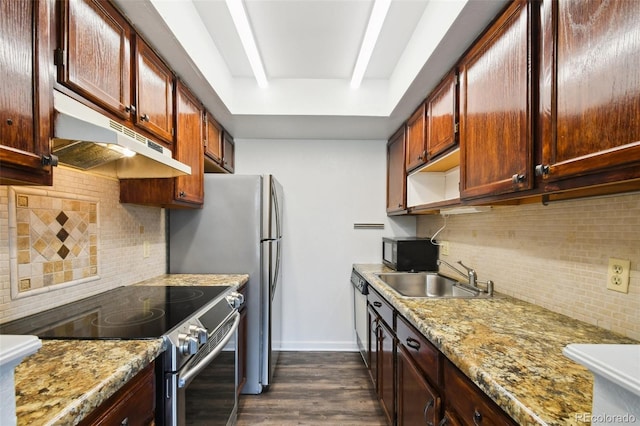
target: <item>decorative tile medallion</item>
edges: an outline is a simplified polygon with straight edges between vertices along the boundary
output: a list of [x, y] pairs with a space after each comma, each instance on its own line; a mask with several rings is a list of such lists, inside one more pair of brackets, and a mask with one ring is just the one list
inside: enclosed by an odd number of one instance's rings
[[54, 286], [63, 285], [70, 285], [98, 278], [98, 244], [99, 240], [98, 211], [98, 200], [85, 198], [55, 192], [12, 187], [10, 193], [10, 244], [12, 296], [19, 297], [24, 293], [45, 291]]

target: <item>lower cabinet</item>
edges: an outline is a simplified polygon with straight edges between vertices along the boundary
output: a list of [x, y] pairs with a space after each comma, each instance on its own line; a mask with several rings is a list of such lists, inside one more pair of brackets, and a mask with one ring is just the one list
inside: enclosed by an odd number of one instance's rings
[[398, 425], [415, 426], [419, 425], [440, 426], [517, 425], [514, 421], [474, 383], [452, 363], [412, 325], [370, 286], [370, 293], [368, 299], [370, 338], [369, 347], [370, 361], [369, 365], [371, 377], [389, 425]]
[[153, 424], [154, 420], [155, 404], [155, 392], [154, 363], [151, 363], [111, 397], [95, 410], [80, 423], [80, 426], [97, 425], [118, 425], [139, 426]]
[[439, 394], [429, 383], [422, 372], [416, 365], [403, 345], [399, 344], [397, 354], [398, 395], [397, 400], [397, 425], [437, 425], [440, 419], [441, 401]]
[[458, 421], [463, 425], [515, 425], [517, 424], [507, 415], [469, 379], [456, 367], [449, 361], [444, 359], [444, 391], [447, 410], [455, 413]]
[[368, 296], [370, 323], [370, 360], [371, 376], [375, 385], [378, 397], [389, 424], [393, 424], [395, 417], [395, 339], [393, 316], [393, 308], [379, 295], [372, 288]]

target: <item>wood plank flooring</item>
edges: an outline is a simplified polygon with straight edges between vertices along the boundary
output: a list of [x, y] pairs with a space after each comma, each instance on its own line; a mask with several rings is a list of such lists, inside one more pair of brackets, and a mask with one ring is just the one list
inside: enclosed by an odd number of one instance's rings
[[365, 366], [358, 352], [281, 352], [274, 375], [274, 380], [268, 391], [258, 395], [241, 395], [239, 401], [237, 426], [255, 425], [350, 425], [384, 426], [386, 422]]

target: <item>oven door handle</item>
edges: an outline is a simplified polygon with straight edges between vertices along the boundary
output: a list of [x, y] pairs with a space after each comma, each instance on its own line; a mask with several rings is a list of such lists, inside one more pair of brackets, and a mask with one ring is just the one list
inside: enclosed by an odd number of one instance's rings
[[183, 388], [197, 375], [205, 368], [209, 365], [212, 360], [219, 355], [219, 354], [226, 345], [237, 330], [241, 316], [236, 310], [234, 322], [229, 332], [219, 344], [199, 362], [185, 373], [178, 376], [178, 388]]

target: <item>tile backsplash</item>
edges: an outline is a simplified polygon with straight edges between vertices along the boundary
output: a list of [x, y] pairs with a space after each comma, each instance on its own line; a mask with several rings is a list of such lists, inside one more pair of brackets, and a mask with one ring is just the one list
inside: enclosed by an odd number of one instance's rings
[[74, 195], [21, 187], [10, 187], [8, 192], [9, 218], [10, 276], [12, 298], [48, 291], [55, 286], [71, 285], [99, 278], [98, 271], [98, 251], [99, 241], [98, 200]]
[[[640, 259], [640, 194], [626, 195], [558, 202], [545, 206], [538, 204], [493, 207], [489, 212], [448, 216], [445, 228], [437, 235], [437, 240], [449, 242], [449, 255], [440, 257], [452, 263], [460, 260], [477, 270], [479, 280], [493, 280], [498, 291], [583, 321], [611, 330], [640, 341], [640, 275], [638, 271]], [[607, 290], [607, 270], [609, 258], [629, 259], [632, 264], [628, 294]], [[419, 236], [432, 236], [444, 225], [444, 217], [435, 215], [418, 217], [417, 232]]]
[[117, 287], [130, 284], [166, 273], [166, 234], [164, 209], [119, 203], [119, 184], [117, 180], [84, 173], [63, 167], [54, 169], [54, 187], [0, 186], [0, 322], [5, 322]]

